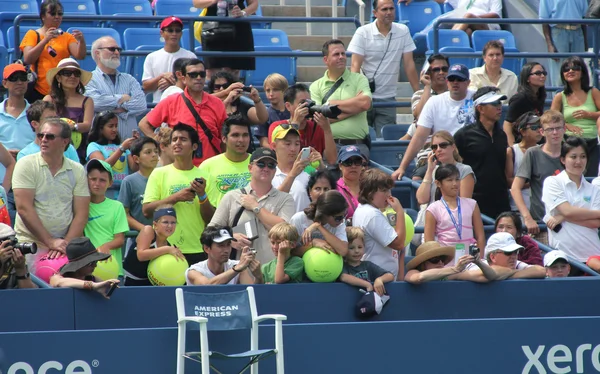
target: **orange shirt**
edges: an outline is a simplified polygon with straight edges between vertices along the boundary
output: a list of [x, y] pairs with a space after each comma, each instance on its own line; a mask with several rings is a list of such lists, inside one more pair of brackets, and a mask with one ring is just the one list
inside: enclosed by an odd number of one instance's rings
[[[62, 59], [70, 57], [70, 53], [68, 48], [71, 43], [78, 43], [76, 39], [70, 34], [65, 31], [63, 34], [50, 41], [40, 55], [37, 62], [37, 71], [38, 79], [35, 88], [39, 93], [46, 95], [50, 93], [50, 87], [46, 80], [46, 75], [49, 70], [57, 66]], [[24, 37], [19, 47], [22, 52], [26, 46], [34, 47], [37, 43], [37, 37], [35, 30], [29, 30]], [[48, 47], [52, 47], [56, 52], [56, 56], [52, 57], [48, 51]], [[40, 43], [44, 38], [44, 36], [40, 35]], [[35, 69], [35, 64], [32, 64], [32, 69]]]

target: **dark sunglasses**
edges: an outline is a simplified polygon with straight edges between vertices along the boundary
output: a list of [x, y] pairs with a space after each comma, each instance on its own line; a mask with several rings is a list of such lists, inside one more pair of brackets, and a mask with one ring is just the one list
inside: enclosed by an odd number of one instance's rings
[[58, 15], [59, 16], [63, 16], [64, 14], [64, 12], [51, 12], [47, 14], [51, 15], [50, 16], [54, 17]]
[[113, 53], [116, 52], [122, 52], [123, 49], [119, 47], [102, 47], [97, 49], [103, 49], [108, 50]]
[[562, 68], [562, 72], [565, 73], [571, 71], [582, 71], [582, 66], [576, 65], [571, 65], [569, 66], [565, 66]]
[[344, 161], [341, 164], [346, 167], [357, 166], [365, 166], [365, 161], [359, 158], [352, 158]]
[[229, 84], [214, 84], [214, 90], [218, 90], [228, 88]]
[[486, 103], [482, 105], [490, 105], [494, 106], [498, 107], [496, 106], [501, 106], [502, 104], [502, 102], [498, 100], [499, 101], [490, 102], [492, 103]]
[[193, 79], [195, 79], [199, 77], [201, 78], [205, 78], [206, 76], [206, 71], [201, 71], [199, 72], [195, 72], [187, 73], [187, 76]]
[[279, 125], [281, 128], [286, 130], [290, 128], [294, 129], [298, 131], [299, 131], [299, 125], [297, 124], [283, 123]]
[[163, 31], [169, 33], [181, 33], [182, 31], [182, 29], [178, 28], [175, 29], [171, 28], [166, 28], [161, 31]]
[[452, 76], [452, 77], [447, 78], [447, 81], [450, 82], [466, 82], [467, 80], [463, 78], [457, 77]]
[[443, 257], [435, 257], [428, 260], [426, 261], [433, 264], [443, 263], [444, 259]]
[[10, 82], [18, 82], [16, 81], [27, 82], [29, 79], [28, 74], [26, 73], [15, 73], [17, 74], [13, 74], [6, 79]]
[[258, 161], [254, 164], [261, 169], [265, 169], [263, 168], [267, 167], [272, 170], [275, 170], [277, 166], [278, 165], [274, 162], [269, 162], [267, 163], [263, 161]]
[[534, 131], [536, 131], [540, 129], [542, 127], [539, 125], [532, 125], [528, 127], [530, 129]]
[[80, 78], [81, 76], [81, 71], [79, 70], [64, 69], [60, 71], [59, 72], [58, 74], [62, 76], [69, 77], [73, 76], [77, 78]]
[[345, 214], [333, 216], [333, 219], [337, 222], [341, 222], [341, 221], [345, 220], [345, 219], [347, 215], [346, 212]]
[[92, 266], [92, 267], [97, 265], [98, 261], [93, 261], [89, 263], [85, 266]]
[[547, 72], [542, 70], [543, 71], [538, 71], [530, 73], [530, 75], [543, 76], [547, 76], [548, 74]]
[[45, 133], [37, 133], [36, 136], [39, 140], [43, 140], [45, 138], [49, 140], [49, 141], [53, 141], [56, 137], [56, 135], [55, 134]]
[[432, 151], [436, 151], [438, 148], [439, 147], [441, 149], [445, 149], [449, 146], [453, 144], [454, 143], [446, 142], [441, 142], [443, 143], [436, 144], [432, 144], [431, 147]]
[[442, 72], [447, 73], [449, 69], [447, 66], [444, 66], [440, 67], [430, 68], [431, 72], [436, 73]]

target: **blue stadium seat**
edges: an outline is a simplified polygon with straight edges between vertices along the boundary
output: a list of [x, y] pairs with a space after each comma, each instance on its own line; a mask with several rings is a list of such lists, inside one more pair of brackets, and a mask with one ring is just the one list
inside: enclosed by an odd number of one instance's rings
[[194, 37], [193, 47], [190, 47], [190, 29], [186, 28], [184, 28], [182, 34], [181, 43], [182, 47], [188, 50], [193, 51], [195, 47], [199, 46], [200, 44]]
[[381, 130], [383, 140], [398, 140], [407, 133], [410, 124], [389, 124], [383, 126]]
[[417, 47], [416, 53], [423, 52], [426, 50], [426, 35], [420, 33], [427, 25], [442, 13], [439, 4], [431, 0], [425, 1], [413, 1], [409, 6], [401, 5], [397, 8], [399, 20], [404, 21], [409, 21], [408, 26], [411, 34]]
[[[246, 79], [246, 84], [262, 87], [262, 83], [269, 74], [276, 72], [281, 74], [288, 80], [289, 84], [294, 84], [296, 77], [296, 57], [256, 57], [256, 70], [247, 72]], [[254, 39], [255, 51], [292, 51], [289, 45], [287, 34], [281, 30], [271, 29], [252, 29]]]
[[[450, 57], [449, 60], [451, 65], [454, 64], [463, 64], [470, 69], [476, 66], [475, 58], [463, 57]], [[439, 49], [439, 53], [443, 54], [447, 52], [474, 52], [473, 48], [467, 47], [444, 47]]]
[[504, 44], [505, 48], [517, 48], [516, 42], [514, 36], [511, 32], [504, 30], [476, 30], [471, 34], [472, 44], [475, 51], [482, 51], [485, 44], [489, 41], [494, 40], [498, 40]]
[[[446, 47], [471, 47], [469, 37], [467, 33], [461, 30], [442, 29], [438, 29], [439, 41], [439, 48]], [[429, 51], [432, 51], [434, 46], [433, 45], [434, 30], [430, 30], [427, 35], [427, 47]]]
[[[407, 141], [397, 141], [378, 140], [372, 142], [372, 146], [370, 152], [370, 156], [371, 160], [389, 168], [393, 171], [397, 169], [408, 146], [409, 142]], [[414, 166], [414, 164], [411, 160], [411, 171]], [[407, 171], [406, 176], [412, 175]]]
[[[259, 23], [252, 23], [251, 26], [254, 29], [271, 29], [271, 23], [263, 22]], [[262, 7], [259, 4], [257, 9], [255, 13], [252, 17], [263, 17]]]
[[195, 8], [190, 1], [184, 0], [157, 0], [155, 8], [155, 14], [158, 16], [169, 16], [174, 15], [179, 17], [184, 16], [188, 17], [191, 16], [197, 17], [201, 12], [201, 9]]
[[[65, 16], [82, 15], [96, 15], [97, 13], [95, 4], [93, 0], [61, 0]], [[71, 28], [86, 27], [92, 27], [98, 25], [98, 21], [86, 21], [76, 20], [66, 21], [66, 20], [61, 23], [61, 28], [64, 30]]]
[[372, 141], [375, 141], [377, 138], [375, 129], [373, 127], [369, 126], [368, 129], [369, 127], [369, 135]]
[[[39, 15], [39, 7], [36, 0], [18, 0], [16, 1], [0, 0], [0, 30], [2, 30], [3, 37], [7, 37], [6, 31], [13, 26], [15, 17], [20, 14], [32, 14]], [[39, 26], [39, 19], [36, 20], [22, 21], [20, 25], [23, 26]]]
[[[152, 8], [149, 1], [145, 0], [99, 0], [99, 14], [104, 15], [127, 16], [145, 16], [143, 17], [153, 16]], [[114, 29], [122, 36], [127, 28], [140, 28], [147, 27], [151, 28], [156, 26], [156, 22], [144, 21], [120, 21], [116, 20], [105, 23], [105, 27], [110, 27]]]
[[[129, 28], [124, 31], [123, 37], [124, 49], [128, 50], [145, 51], [152, 52], [160, 49], [164, 47], [164, 41], [160, 34], [160, 30], [157, 28]], [[143, 64], [145, 60], [145, 56], [128, 56], [126, 60], [126, 71], [130, 74], [134, 76], [137, 80], [141, 82], [143, 71]]]
[[35, 30], [39, 28], [39, 26], [20, 26], [19, 31], [20, 36], [19, 37], [19, 44], [15, 44], [15, 30], [13, 25], [7, 29], [6, 35], [6, 44], [8, 51], [8, 58], [11, 62], [15, 60], [20, 58], [21, 53], [19, 49], [20, 42], [28, 31], [31, 29]]
[[453, 6], [447, 2], [446, 1], [443, 5], [443, 12], [446, 13], [450, 12], [450, 11], [454, 10]]
[[[128, 56], [126, 62], [126, 69], [127, 73], [131, 74], [138, 82], [142, 82], [143, 71], [143, 67], [146, 56]], [[149, 53], [157, 50], [157, 47], [154, 45], [141, 45], [134, 48], [133, 50], [138, 51], [145, 51]], [[152, 102], [152, 99], [149, 101]]]
[[0, 71], [4, 70], [5, 65], [9, 63], [8, 56], [8, 50], [2, 34], [0, 34]]
[[[102, 37], [109, 36], [115, 39], [118, 45], [122, 47], [120, 35], [115, 30], [110, 28], [102, 27], [88, 27], [90, 28], [82, 27], [76, 28], [69, 28], [66, 32], [71, 32], [75, 29], [79, 30], [85, 35], [86, 47], [88, 54], [91, 50], [93, 42]], [[91, 55], [87, 55], [85, 59], [80, 62], [81, 68], [85, 70], [92, 71], [96, 68], [96, 64], [92, 59]]]

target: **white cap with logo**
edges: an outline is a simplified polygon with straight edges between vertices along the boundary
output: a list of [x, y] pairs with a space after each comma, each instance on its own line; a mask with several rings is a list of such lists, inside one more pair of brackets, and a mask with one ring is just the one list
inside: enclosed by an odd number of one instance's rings
[[506, 253], [511, 253], [520, 249], [523, 249], [524, 247], [516, 243], [515, 239], [510, 233], [504, 232], [499, 232], [490, 236], [487, 242], [485, 249], [485, 255], [487, 256], [488, 254], [497, 250], [500, 250]]
[[560, 250], [554, 250], [545, 254], [543, 261], [544, 267], [548, 267], [554, 264], [557, 260], [562, 259], [568, 263], [568, 259], [566, 253]]

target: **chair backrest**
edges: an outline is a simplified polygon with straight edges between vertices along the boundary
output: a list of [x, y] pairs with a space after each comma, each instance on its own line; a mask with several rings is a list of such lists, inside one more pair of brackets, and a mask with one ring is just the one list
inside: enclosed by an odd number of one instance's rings
[[28, 13], [32, 13], [39, 14], [39, 6], [37, 0], [24, 0], [10, 1], [4, 0], [0, 2], [0, 12], [9, 12]]
[[446, 2], [443, 5], [443, 9], [444, 13], [447, 13], [453, 10], [454, 10], [454, 8], [450, 3]]
[[426, 1], [414, 1], [407, 6], [403, 4], [397, 7], [397, 11], [399, 12], [399, 20], [410, 21], [408, 25], [411, 35], [413, 35], [423, 30], [432, 20], [441, 15], [441, 9], [438, 3], [431, 0]]
[[155, 7], [155, 14], [158, 16], [168, 16], [172, 15], [177, 16], [198, 16], [202, 10], [194, 7], [190, 1], [184, 0], [157, 0]]
[[80, 14], [89, 15], [93, 15], [97, 14], [96, 10], [96, 6], [93, 0], [61, 0], [61, 4], [62, 4], [65, 15]]
[[25, 26], [21, 25], [19, 29], [19, 44], [15, 45], [15, 31], [14, 26], [11, 26], [7, 29], [6, 44], [9, 53], [8, 58], [9, 62], [20, 58], [21, 52], [19, 49], [20, 42], [28, 31], [31, 29], [36, 30], [40, 26]]
[[208, 319], [207, 329], [210, 331], [223, 331], [230, 330], [251, 329], [253, 320], [256, 318], [256, 308], [253, 288], [249, 287], [245, 290], [226, 293], [202, 293], [184, 292], [180, 287], [176, 291], [176, 298], [178, 318], [189, 317], [204, 317]]
[[381, 130], [382, 136], [384, 140], [398, 140], [407, 133], [410, 124], [388, 124], [383, 126]]
[[[461, 30], [442, 29], [438, 29], [438, 34], [439, 48], [446, 47], [464, 47], [471, 48], [469, 37], [467, 33]], [[427, 46], [428, 50], [433, 50], [434, 45], [433, 44], [434, 30], [433, 29], [428, 32], [427, 37]]]
[[287, 34], [284, 31], [276, 29], [252, 29], [254, 41], [254, 46], [266, 47], [270, 46], [289, 47], [289, 43]]
[[128, 50], [135, 50], [139, 46], [143, 45], [148, 46], [156, 46], [156, 50], [160, 49], [164, 47], [164, 41], [160, 34], [160, 30], [157, 28], [129, 28], [124, 31], [123, 36], [124, 48]]
[[514, 36], [511, 32], [504, 30], [475, 30], [471, 36], [474, 51], [482, 51], [486, 43], [492, 40], [498, 40], [503, 43], [505, 48], [517, 48], [516, 42]]
[[[476, 66], [475, 62], [476, 60], [475, 58], [463, 57], [449, 57], [450, 65], [459, 64], [463, 64], [470, 69]], [[439, 53], [443, 54], [446, 52], [474, 52], [472, 48], [468, 47], [444, 47], [440, 49]]]
[[104, 15], [112, 15], [117, 13], [133, 15], [148, 16], [153, 16], [151, 5], [149, 1], [145, 0], [99, 0], [98, 7], [99, 5], [99, 14]]

